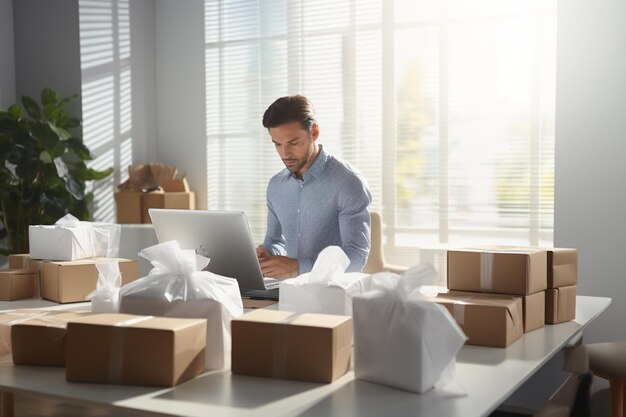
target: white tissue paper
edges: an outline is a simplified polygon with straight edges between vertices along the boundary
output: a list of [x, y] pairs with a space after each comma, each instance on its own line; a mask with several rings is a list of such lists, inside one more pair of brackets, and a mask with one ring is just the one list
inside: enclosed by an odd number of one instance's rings
[[369, 289], [369, 275], [362, 273], [344, 273], [350, 262], [347, 256], [339, 246], [329, 246], [320, 253], [310, 273], [306, 273], [295, 278], [281, 281], [279, 285], [279, 310], [301, 313], [314, 313], [344, 315], [352, 315], [352, 297]]
[[225, 277], [203, 270], [209, 264], [209, 259], [198, 255], [190, 250], [182, 250], [176, 240], [149, 247], [138, 254], [151, 262], [153, 268], [147, 276], [122, 287], [120, 291], [120, 313], [183, 318], [207, 318], [206, 369], [221, 369], [228, 365], [225, 360], [230, 358], [230, 320], [243, 314], [243, 307], [238, 284], [235, 279]]
[[121, 275], [118, 262], [100, 262], [95, 264], [98, 271], [98, 278], [96, 290], [87, 295], [86, 299], [91, 300], [91, 309], [92, 313], [117, 313], [119, 309], [119, 293], [121, 285]]
[[433, 387], [444, 374], [449, 383], [453, 378], [455, 358], [467, 339], [462, 330], [444, 307], [425, 300], [425, 297], [433, 296], [432, 289], [437, 275], [431, 265], [420, 265], [411, 269], [401, 276], [389, 273], [372, 274], [371, 282], [372, 290], [353, 297], [354, 349], [355, 356], [354, 361], [355, 377], [361, 379], [418, 393], [424, 393]]
[[41, 259], [67, 261], [96, 257], [103, 257], [114, 258], [118, 257], [121, 226], [117, 224], [97, 222], [90, 222], [80, 221], [71, 214], [67, 214], [53, 225], [29, 225], [29, 236], [30, 258], [35, 259]]

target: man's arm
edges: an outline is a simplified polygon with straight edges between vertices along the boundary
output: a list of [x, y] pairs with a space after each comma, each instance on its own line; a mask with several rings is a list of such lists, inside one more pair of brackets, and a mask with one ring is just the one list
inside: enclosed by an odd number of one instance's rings
[[267, 230], [263, 245], [272, 255], [286, 255], [285, 242], [282, 232], [282, 227], [275, 213], [268, 198], [267, 205], [268, 210], [267, 219]]
[[371, 244], [371, 221], [368, 208], [371, 202], [371, 194], [364, 179], [356, 176], [349, 181], [349, 186], [340, 201], [339, 224], [342, 248], [350, 260], [350, 263], [345, 272], [361, 272], [368, 258]]

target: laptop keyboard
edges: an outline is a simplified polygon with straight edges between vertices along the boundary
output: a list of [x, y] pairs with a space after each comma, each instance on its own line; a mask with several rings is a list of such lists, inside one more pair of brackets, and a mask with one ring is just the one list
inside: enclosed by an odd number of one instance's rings
[[266, 290], [276, 289], [279, 287], [280, 281], [274, 278], [264, 278], [264, 283]]
[[279, 291], [278, 287], [273, 289], [263, 290], [250, 290], [243, 293], [242, 292], [242, 296], [255, 299], [264, 299], [279, 300]]

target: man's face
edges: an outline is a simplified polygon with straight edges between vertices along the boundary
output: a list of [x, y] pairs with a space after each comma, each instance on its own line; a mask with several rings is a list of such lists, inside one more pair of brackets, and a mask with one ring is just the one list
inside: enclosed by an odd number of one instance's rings
[[318, 124], [314, 124], [310, 133], [302, 127], [299, 122], [291, 122], [273, 128], [269, 128], [269, 132], [278, 154], [289, 171], [300, 178], [310, 165], [311, 159], [315, 152], [316, 148], [316, 141], [319, 134]]

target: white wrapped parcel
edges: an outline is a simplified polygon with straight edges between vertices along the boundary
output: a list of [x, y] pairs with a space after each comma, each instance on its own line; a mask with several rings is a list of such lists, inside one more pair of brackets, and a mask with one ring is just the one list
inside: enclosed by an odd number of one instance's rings
[[117, 224], [97, 222], [90, 222], [80, 221], [71, 214], [67, 214], [53, 225], [29, 225], [29, 238], [30, 258], [35, 259], [41, 259], [63, 261], [69, 261], [97, 257], [103, 257], [114, 258], [118, 257], [121, 226]]
[[310, 273], [306, 273], [295, 278], [281, 281], [279, 285], [279, 310], [301, 313], [314, 313], [344, 315], [352, 315], [352, 297], [369, 289], [369, 275], [362, 273], [344, 273], [350, 262], [347, 256], [339, 246], [329, 246], [320, 253]]
[[98, 277], [96, 290], [87, 295], [86, 299], [91, 300], [91, 309], [92, 313], [117, 313], [119, 309], [119, 293], [121, 285], [121, 275], [118, 262], [113, 261], [111, 262], [100, 262], [95, 264], [98, 273]]
[[456, 356], [466, 340], [466, 336], [445, 308], [437, 304], [424, 300], [422, 292], [425, 287], [420, 286], [434, 283], [435, 272], [431, 266], [421, 265], [408, 270], [403, 276], [387, 273], [372, 274], [372, 290], [353, 298], [354, 347], [355, 357], [354, 361], [355, 377], [361, 379], [418, 393], [423, 393], [432, 388], [446, 370], [448, 375], [452, 372]]
[[222, 369], [225, 365], [225, 357], [230, 358], [230, 320], [243, 314], [243, 307], [238, 282], [234, 279], [221, 276], [202, 270], [209, 264], [209, 259], [195, 254], [193, 250], [182, 250], [177, 241], [170, 241], [150, 247], [141, 251], [139, 255], [150, 261], [154, 267], [147, 276], [122, 287], [120, 291], [120, 313], [181, 318], [207, 318], [206, 365], [208, 369]]

